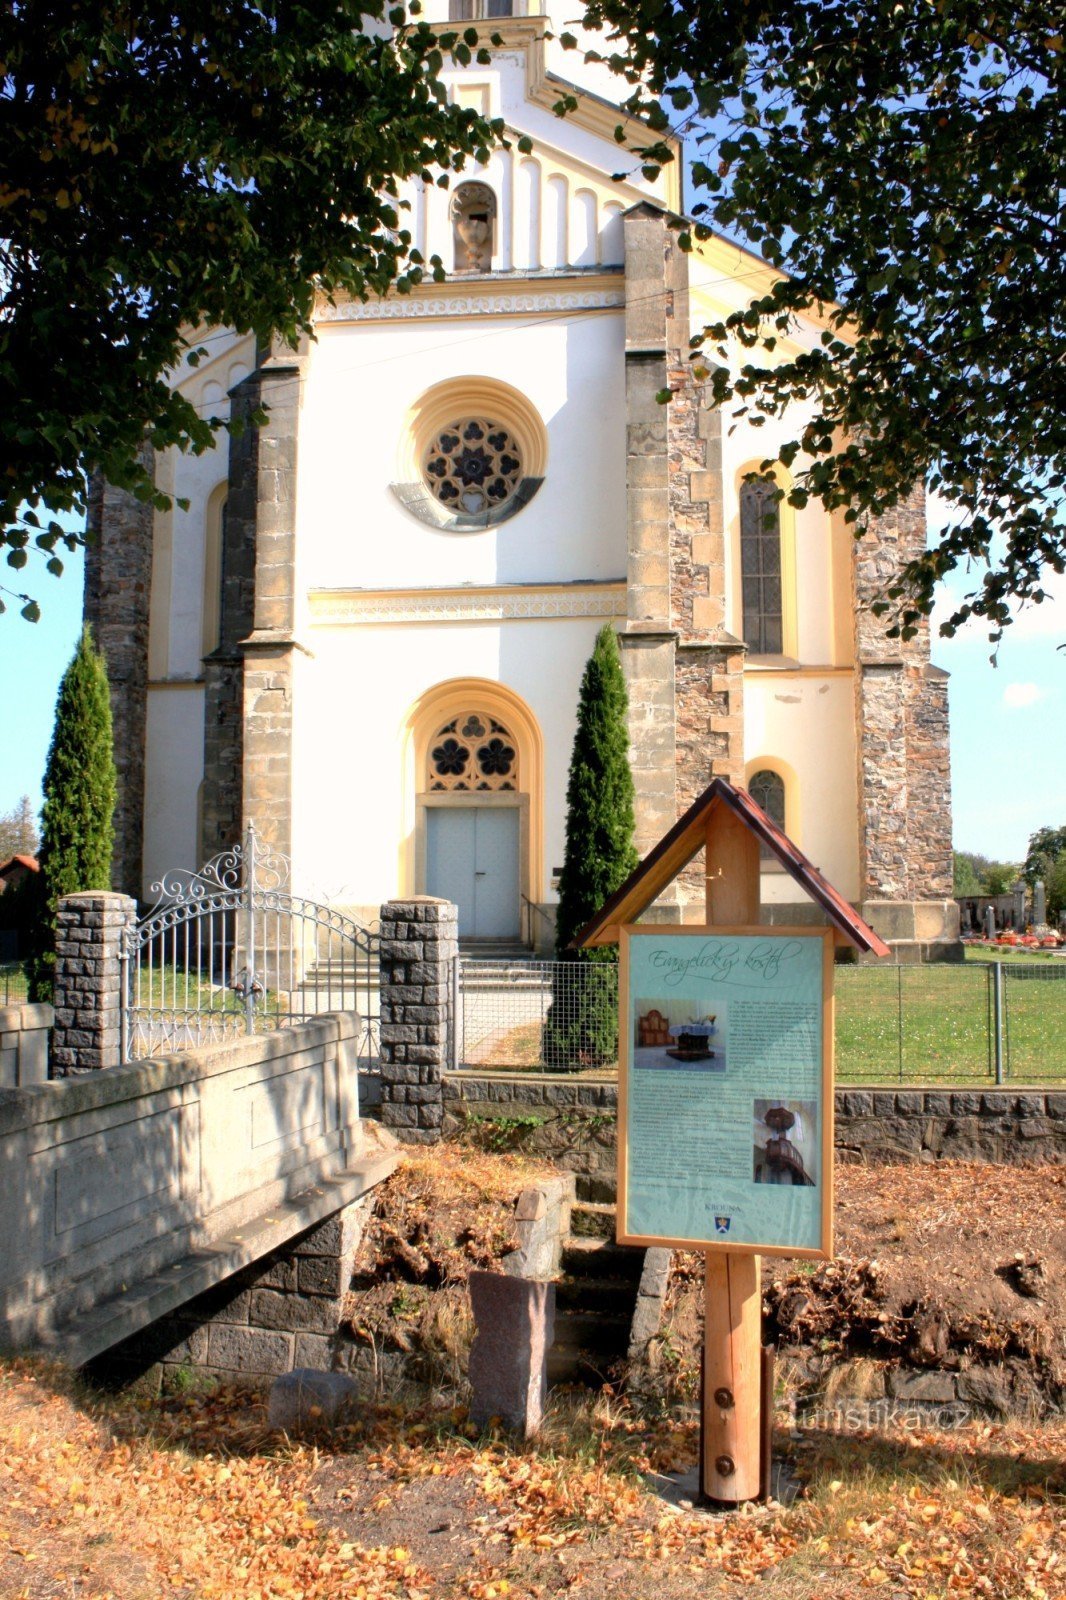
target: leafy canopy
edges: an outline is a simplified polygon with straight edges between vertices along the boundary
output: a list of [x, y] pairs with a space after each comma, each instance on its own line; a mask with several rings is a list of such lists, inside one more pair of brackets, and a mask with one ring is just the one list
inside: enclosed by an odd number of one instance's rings
[[[30, 0], [8, 0], [0, 9], [0, 455], [5, 466], [0, 504], [0, 543], [16, 571], [38, 550], [53, 574], [62, 571], [60, 549], [78, 542], [56, 518], [84, 511], [87, 472], [98, 468], [113, 483], [164, 506], [136, 456], [146, 428], [155, 447], [203, 452], [221, 425], [168, 386], [166, 373], [186, 359], [195, 364], [211, 344], [195, 332], [211, 325], [291, 341], [310, 325], [316, 292], [362, 296], [418, 282], [427, 266], [413, 249], [396, 202], [398, 180], [418, 174], [441, 183], [470, 156], [481, 159], [500, 126], [448, 101], [438, 76], [446, 52], [469, 62], [478, 35], [434, 31], [383, 0], [181, 0], [171, 4], [76, 0], [57, 7]], [[29, 621], [39, 614], [35, 600], [19, 594]]]
[[[941, 631], [950, 634], [970, 615], [987, 620], [995, 639], [1010, 620], [1010, 600], [1040, 601], [1045, 571], [1066, 568], [1066, 231], [1063, 208], [1066, 167], [1063, 16], [1048, 0], [949, 0], [901, 5], [889, 0], [589, 0], [586, 23], [607, 29], [602, 52], [634, 85], [630, 105], [665, 131], [669, 112], [684, 112], [701, 152], [693, 173], [705, 196], [693, 209], [697, 216], [746, 239], [787, 275], [745, 309], [704, 330], [706, 343], [724, 363], [709, 376], [715, 397], [757, 420], [800, 398], [813, 402], [813, 418], [780, 454], [787, 467], [804, 451], [809, 458], [790, 497], [799, 506], [813, 494], [851, 520], [857, 533], [923, 481], [949, 503], [951, 522], [932, 548], [910, 562], [883, 602], [894, 632], [909, 638], [931, 607], [937, 582], [958, 568], [972, 584]], [[803, 312], [827, 313], [828, 328], [813, 348], [781, 361], [780, 340]], [[666, 144], [649, 143], [642, 153], [651, 166], [670, 157]], [[775, 351], [776, 365], [761, 364], [750, 352]]]

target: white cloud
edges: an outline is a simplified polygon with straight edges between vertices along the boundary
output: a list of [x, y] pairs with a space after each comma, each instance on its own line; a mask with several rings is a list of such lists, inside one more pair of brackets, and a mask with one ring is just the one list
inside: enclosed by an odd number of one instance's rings
[[1007, 685], [1003, 690], [1002, 699], [1004, 705], [1011, 709], [1019, 709], [1031, 706], [1045, 698], [1047, 691], [1034, 682], [1018, 682]]

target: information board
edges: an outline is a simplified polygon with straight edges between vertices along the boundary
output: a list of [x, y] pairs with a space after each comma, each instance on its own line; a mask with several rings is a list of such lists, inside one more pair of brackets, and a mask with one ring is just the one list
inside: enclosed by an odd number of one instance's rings
[[621, 929], [619, 1196], [619, 1240], [624, 1243], [821, 1257], [832, 1254], [832, 932], [821, 929], [667, 929], [641, 926]]

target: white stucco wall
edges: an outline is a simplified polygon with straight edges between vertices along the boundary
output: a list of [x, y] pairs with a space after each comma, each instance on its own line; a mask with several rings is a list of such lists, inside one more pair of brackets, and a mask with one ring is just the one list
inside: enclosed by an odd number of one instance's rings
[[204, 694], [201, 684], [155, 687], [149, 689], [147, 705], [145, 817], [142, 894], [148, 899], [151, 884], [170, 868], [194, 868], [200, 864], [197, 831], [199, 785], [203, 776], [203, 742]]
[[[311, 352], [301, 425], [298, 496], [298, 590], [321, 587], [397, 588], [457, 584], [534, 583], [623, 577], [626, 569], [623, 325], [620, 311], [515, 317], [473, 316], [444, 321], [326, 324]], [[456, 533], [428, 527], [405, 509], [388, 487], [399, 477], [410, 408], [431, 386], [447, 378], [475, 374], [510, 383], [534, 404], [548, 431], [548, 466], [544, 485], [529, 505], [494, 529]]]
[[[846, 898], [859, 898], [858, 824], [853, 676], [849, 673], [789, 675], [746, 671], [744, 687], [745, 726], [744, 753], [747, 773], [764, 761], [773, 768], [775, 759], [790, 768], [792, 806], [786, 824], [801, 849]], [[771, 903], [796, 899], [795, 886], [785, 876], [763, 873], [762, 897]]]
[[374, 905], [402, 891], [410, 893], [416, 794], [423, 786], [404, 735], [411, 710], [432, 687], [452, 679], [470, 677], [501, 683], [523, 699], [541, 731], [544, 767], [543, 883], [532, 885], [534, 898], [555, 899], [547, 888], [553, 867], [562, 863], [566, 783], [574, 733], [580, 679], [603, 618], [578, 618], [437, 625], [314, 627], [306, 635], [314, 657], [300, 662], [296, 691], [294, 771], [294, 855], [309, 876], [348, 903]]

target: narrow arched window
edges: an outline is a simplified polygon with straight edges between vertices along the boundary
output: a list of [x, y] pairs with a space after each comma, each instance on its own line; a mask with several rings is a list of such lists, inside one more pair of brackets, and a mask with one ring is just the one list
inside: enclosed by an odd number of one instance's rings
[[748, 783], [748, 789], [751, 796], [772, 821], [784, 831], [785, 827], [785, 786], [783, 778], [777, 773], [768, 769], [763, 769], [754, 773]]
[[202, 614], [202, 654], [206, 656], [219, 647], [221, 636], [222, 604], [228, 495], [228, 485], [222, 484], [215, 489], [209, 498], [206, 510], [205, 525]]
[[775, 480], [765, 478], [743, 483], [740, 489], [740, 525], [743, 638], [752, 654], [783, 654], [783, 604], [780, 513]]
[[[783, 778], [774, 770], [762, 769], [752, 774], [748, 782], [748, 790], [751, 796], [771, 820], [784, 832], [786, 823], [785, 786]], [[760, 860], [764, 863], [776, 863], [777, 859], [766, 844], [760, 844]]]

